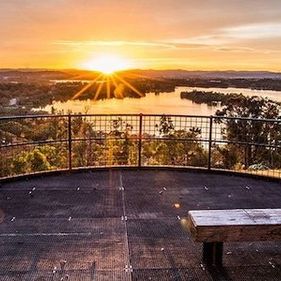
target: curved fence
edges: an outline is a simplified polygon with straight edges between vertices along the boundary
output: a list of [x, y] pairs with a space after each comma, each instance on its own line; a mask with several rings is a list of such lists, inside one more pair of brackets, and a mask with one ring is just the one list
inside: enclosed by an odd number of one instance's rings
[[90, 167], [145, 167], [154, 166], [193, 167], [211, 170], [224, 170], [262, 175], [270, 177], [281, 178], [281, 120], [238, 118], [211, 116], [155, 115], [140, 114], [136, 115], [122, 114], [124, 115], [40, 115], [5, 117], [0, 117], [0, 178], [4, 178], [45, 171], [62, 170]]

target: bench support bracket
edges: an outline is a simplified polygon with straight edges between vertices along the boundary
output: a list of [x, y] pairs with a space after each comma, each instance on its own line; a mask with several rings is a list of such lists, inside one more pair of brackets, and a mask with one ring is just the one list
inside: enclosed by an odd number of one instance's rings
[[203, 245], [203, 261], [206, 265], [213, 266], [213, 265], [218, 266], [222, 266], [223, 247], [223, 243], [221, 242], [204, 242]]

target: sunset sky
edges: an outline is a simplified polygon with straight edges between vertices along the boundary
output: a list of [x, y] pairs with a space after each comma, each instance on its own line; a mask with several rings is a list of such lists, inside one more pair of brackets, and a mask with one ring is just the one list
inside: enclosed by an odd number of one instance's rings
[[281, 0], [275, 0], [131, 0], [0, 0], [0, 7], [0, 68], [23, 68], [27, 67], [54, 68], [81, 68], [96, 57], [111, 55], [123, 58], [130, 62], [130, 67], [137, 68], [173, 69], [178, 68], [193, 70], [223, 70], [227, 69], [244, 70], [266, 70], [281, 71]]

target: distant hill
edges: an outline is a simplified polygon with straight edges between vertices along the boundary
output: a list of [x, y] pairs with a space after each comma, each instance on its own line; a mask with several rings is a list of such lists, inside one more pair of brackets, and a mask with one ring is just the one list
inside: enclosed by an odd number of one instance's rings
[[47, 82], [51, 80], [78, 79], [76, 80], [82, 79], [80, 80], [89, 79], [94, 79], [98, 74], [95, 72], [85, 70], [55, 70], [33, 69], [0, 69], [0, 82]]
[[[268, 79], [281, 80], [281, 73], [264, 71], [198, 71], [176, 70], [147, 70], [136, 69], [132, 70], [121, 71], [119, 74], [130, 77], [153, 79], [159, 78], [166, 79], [237, 79]], [[69, 79], [93, 79], [97, 76], [97, 72], [95, 72], [84, 70], [77, 70], [73, 69], [67, 70], [58, 70], [36, 69], [0, 69], [0, 82], [44, 82], [52, 80]]]
[[137, 70], [132, 70], [128, 71], [128, 72], [153, 78], [163, 78], [186, 79], [192, 79], [196, 78], [203, 79], [281, 79], [281, 72], [257, 71], [198, 71], [176, 70], [141, 70], [135, 69]]
[[63, 71], [59, 71], [39, 70], [19, 70], [4, 69], [0, 70], [0, 81], [3, 82], [23, 82], [42, 81], [46, 81], [54, 79], [66, 79], [71, 76], [70, 75], [70, 74]]

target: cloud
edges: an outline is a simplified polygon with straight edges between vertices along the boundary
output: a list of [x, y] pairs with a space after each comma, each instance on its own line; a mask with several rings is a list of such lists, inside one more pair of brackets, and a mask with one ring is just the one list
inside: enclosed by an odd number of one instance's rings
[[219, 28], [214, 30], [208, 34], [201, 36], [197, 36], [188, 38], [178, 39], [173, 40], [174, 43], [183, 43], [209, 45], [209, 46], [214, 45], [232, 44], [238, 41], [240, 42], [244, 40], [266, 39], [275, 38], [281, 38], [281, 23], [278, 22], [274, 23], [259, 23], [247, 25], [235, 25], [235, 26]]
[[58, 45], [62, 45], [78, 47], [85, 46], [83, 47], [96, 46], [107, 46], [120, 47], [125, 46], [146, 47], [157, 47], [168, 48], [172, 48], [176, 47], [172, 44], [166, 43], [151, 42], [137, 41], [113, 41], [103, 40], [105, 41], [99, 40], [89, 40], [83, 41], [63, 40], [60, 40], [53, 42], [53, 44]]
[[261, 23], [245, 25], [230, 27], [221, 29], [222, 36], [225, 36], [229, 38], [240, 39], [249, 39], [270, 38], [281, 38], [281, 22], [276, 22], [274, 23]]
[[108, 47], [106, 46], [115, 47], [121, 47], [128, 46], [146, 48], [156, 48], [173, 49], [182, 48], [180, 49], [202, 48], [206, 47], [206, 45], [204, 44], [198, 44], [183, 42], [175, 40], [170, 42], [162, 41], [155, 42], [153, 41], [110, 41], [104, 40], [106, 41], [96, 40], [77, 41], [69, 40], [59, 40], [52, 43], [55, 45], [61, 45], [73, 47]]

